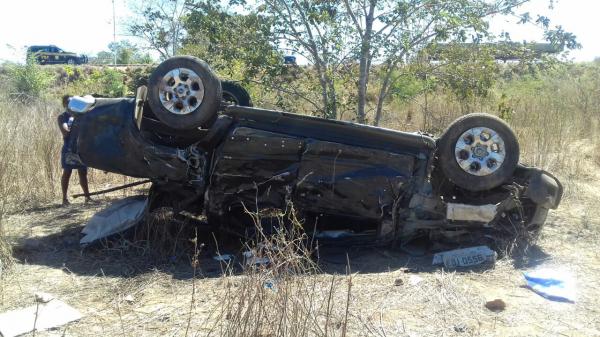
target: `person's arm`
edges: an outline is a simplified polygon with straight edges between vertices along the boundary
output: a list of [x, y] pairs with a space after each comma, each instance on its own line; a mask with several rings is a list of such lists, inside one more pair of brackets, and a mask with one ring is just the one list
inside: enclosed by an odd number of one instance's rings
[[70, 131], [70, 129], [68, 125], [66, 120], [64, 119], [64, 115], [62, 114], [60, 115], [59, 115], [57, 120], [59, 128], [63, 137], [66, 137]]

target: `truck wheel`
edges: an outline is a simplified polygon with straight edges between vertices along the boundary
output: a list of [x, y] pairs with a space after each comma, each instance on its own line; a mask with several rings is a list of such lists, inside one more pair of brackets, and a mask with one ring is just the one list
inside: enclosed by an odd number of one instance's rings
[[247, 90], [239, 84], [235, 82], [231, 81], [221, 81], [222, 89], [223, 100], [229, 105], [236, 105], [241, 106], [252, 107], [252, 104], [250, 96]]
[[76, 62], [75, 61], [73, 58], [69, 58], [68, 60], [67, 58], [67, 64], [70, 65], [75, 65]]
[[150, 108], [157, 118], [170, 127], [176, 129], [191, 129], [201, 127], [208, 127], [210, 123], [214, 121], [221, 102], [222, 94], [220, 81], [205, 62], [192, 56], [177, 56], [168, 59], [161, 63], [152, 73], [148, 82], [148, 100]]
[[491, 115], [480, 113], [474, 113], [463, 116], [452, 123], [438, 141], [438, 155], [439, 165], [447, 178], [456, 185], [464, 189], [472, 191], [481, 191], [491, 189], [500, 185], [509, 179], [513, 174], [518, 164], [519, 158], [519, 147], [516, 136], [509, 126], [503, 120]]

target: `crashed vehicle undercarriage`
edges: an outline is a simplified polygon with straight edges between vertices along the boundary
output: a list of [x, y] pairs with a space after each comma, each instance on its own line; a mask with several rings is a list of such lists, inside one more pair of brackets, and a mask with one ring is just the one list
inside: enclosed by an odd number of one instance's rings
[[383, 245], [425, 236], [436, 239], [458, 239], [479, 233], [480, 237], [491, 237], [504, 231], [536, 233], [544, 223], [548, 210], [556, 208], [562, 198], [562, 185], [549, 172], [519, 164], [519, 147], [514, 133], [501, 119], [485, 114], [466, 115], [452, 123], [440, 138], [418, 133], [410, 133], [277, 111], [252, 108], [248, 94], [236, 84], [219, 80], [205, 63], [193, 57], [174, 57], [163, 62], [152, 74], [146, 87], [139, 88], [137, 98], [94, 99], [73, 98], [70, 107], [77, 115], [75, 126], [77, 137], [73, 137], [73, 158], [98, 169], [152, 180], [148, 208], [171, 207], [178, 212], [205, 214], [210, 224], [243, 232], [245, 226], [250, 226], [245, 209], [285, 209], [291, 202], [303, 220], [307, 231], [346, 229], [361, 237]]

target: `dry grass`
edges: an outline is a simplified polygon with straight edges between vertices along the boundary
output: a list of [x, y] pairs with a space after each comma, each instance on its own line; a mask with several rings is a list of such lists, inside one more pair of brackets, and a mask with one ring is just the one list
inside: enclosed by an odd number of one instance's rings
[[[223, 299], [215, 312], [215, 317], [209, 319], [205, 328], [219, 336], [289, 336], [293, 337], [314, 336], [346, 336], [349, 330], [360, 329], [359, 323], [349, 327], [348, 317], [352, 292], [352, 277], [348, 268], [348, 276], [331, 275], [330, 280], [319, 275], [323, 272], [314, 260], [309, 238], [304, 234], [301, 223], [296, 218], [292, 207], [284, 211], [270, 212], [270, 217], [276, 217], [278, 224], [276, 232], [268, 235], [263, 232], [261, 225], [261, 213], [250, 213], [255, 223], [256, 237], [244, 247], [247, 252], [252, 252], [252, 256], [246, 256], [239, 276], [232, 278], [236, 273], [231, 262], [225, 266], [222, 282], [225, 286]], [[254, 263], [261, 260], [269, 262], [263, 263]]]
[[[193, 247], [175, 261], [160, 263], [133, 247], [92, 247], [82, 250], [76, 244], [81, 223], [111, 199], [101, 200], [103, 204], [89, 209], [77, 203], [68, 209], [57, 208], [10, 215], [6, 220], [8, 238], [13, 243], [18, 262], [3, 281], [0, 305], [4, 311], [33, 303], [33, 291], [51, 292], [83, 312], [84, 319], [56, 330], [53, 335], [94, 336], [99, 334], [107, 336], [343, 336], [559, 336], [592, 336], [600, 334], [600, 321], [597, 311], [600, 288], [600, 256], [596, 248], [600, 223], [600, 213], [592, 207], [600, 195], [599, 179], [592, 184], [582, 184], [578, 200], [570, 200], [557, 212], [552, 213], [538, 246], [526, 259], [502, 259], [492, 270], [448, 271], [430, 266], [430, 257], [412, 257], [392, 249], [355, 249], [333, 248], [320, 250], [318, 265], [305, 257], [311, 253], [308, 248], [282, 231], [274, 237], [259, 236], [245, 249], [255, 249], [257, 257], [270, 257], [272, 265], [246, 268], [241, 257], [228, 268], [211, 259], [217, 250], [210, 245], [212, 236], [200, 232], [197, 237], [198, 255], [195, 272], [192, 262], [196, 261]], [[522, 271], [541, 265], [568, 266], [578, 279], [578, 301], [574, 304], [550, 302], [523, 287]], [[500, 313], [489, 312], [482, 304], [497, 298], [504, 300], [508, 307]], [[230, 253], [231, 249], [220, 248], [222, 253]]]
[[[2, 220], [3, 215], [0, 213], [0, 282], [3, 283], [4, 275], [9, 269], [12, 265], [13, 261], [12, 256], [12, 252], [11, 247], [7, 240]], [[2, 287], [1, 283], [0, 288]]]

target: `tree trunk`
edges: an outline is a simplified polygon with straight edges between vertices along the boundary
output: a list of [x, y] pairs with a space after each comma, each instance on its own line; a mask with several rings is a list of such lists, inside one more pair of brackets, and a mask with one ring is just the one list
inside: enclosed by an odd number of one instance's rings
[[394, 67], [390, 64], [388, 64], [385, 76], [379, 92], [376, 110], [376, 115], [373, 124], [375, 126], [379, 126], [380, 121], [382, 116], [382, 111], [384, 102], [387, 96], [390, 84], [391, 75]]
[[327, 77], [328, 86], [329, 90], [329, 105], [327, 110], [328, 116], [327, 114], [327, 118], [333, 119], [337, 119], [337, 98], [336, 91], [334, 86], [335, 84], [333, 79], [329, 77]]
[[365, 18], [365, 26], [362, 38], [360, 56], [359, 72], [358, 95], [357, 117], [358, 123], [365, 123], [366, 117], [365, 111], [367, 88], [369, 77], [371, 50], [371, 41], [373, 30], [374, 13], [376, 2], [376, 0], [372, 0], [370, 3], [369, 11]]
[[328, 79], [324, 69], [323, 69], [321, 64], [318, 58], [315, 62], [315, 67], [317, 71], [320, 85], [321, 87], [322, 112], [322, 117], [328, 118], [329, 106], [329, 95]]

